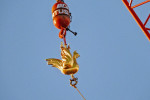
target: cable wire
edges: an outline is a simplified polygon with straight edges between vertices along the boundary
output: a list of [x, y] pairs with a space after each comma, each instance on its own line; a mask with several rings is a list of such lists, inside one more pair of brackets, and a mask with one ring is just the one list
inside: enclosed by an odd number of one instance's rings
[[[76, 86], [78, 82], [78, 78], [75, 78], [72, 74], [71, 77], [73, 79], [70, 79], [70, 86], [74, 87], [79, 93], [81, 95], [84, 100], [86, 100], [82, 94], [78, 89]], [[73, 84], [73, 82], [74, 82], [74, 83]]]
[[81, 93], [76, 86], [74, 88], [77, 90], [84, 100], [86, 100], [82, 94]]

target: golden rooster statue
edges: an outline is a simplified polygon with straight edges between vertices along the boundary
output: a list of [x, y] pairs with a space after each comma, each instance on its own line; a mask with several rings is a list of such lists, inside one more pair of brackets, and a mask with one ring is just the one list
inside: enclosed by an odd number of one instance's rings
[[46, 60], [48, 64], [48, 65], [52, 65], [54, 67], [58, 68], [62, 73], [66, 75], [70, 75], [73, 76], [73, 74], [77, 73], [79, 69], [79, 65], [77, 64], [76, 57], [77, 59], [80, 55], [75, 51], [73, 53], [73, 57], [72, 54], [70, 52], [70, 46], [68, 45], [69, 46], [65, 45], [63, 47], [63, 43], [61, 41], [61, 47], [60, 45], [61, 51], [61, 56], [62, 60], [53, 58], [46, 59]]

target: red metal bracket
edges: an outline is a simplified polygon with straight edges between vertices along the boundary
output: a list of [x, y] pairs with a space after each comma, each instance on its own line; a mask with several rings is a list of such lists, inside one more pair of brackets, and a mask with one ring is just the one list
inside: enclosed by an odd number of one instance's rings
[[150, 2], [150, 0], [147, 0], [143, 2], [133, 6], [131, 6], [133, 1], [134, 0], [130, 0], [130, 2], [129, 2], [126, 0], [122, 0], [125, 5], [131, 14], [138, 24], [147, 37], [150, 42], [150, 32], [149, 34], [150, 28], [147, 28], [146, 25], [148, 21], [150, 18], [150, 13], [149, 15], [144, 24], [143, 22], [142, 22], [134, 10], [134, 8], [135, 8], [144, 4]]

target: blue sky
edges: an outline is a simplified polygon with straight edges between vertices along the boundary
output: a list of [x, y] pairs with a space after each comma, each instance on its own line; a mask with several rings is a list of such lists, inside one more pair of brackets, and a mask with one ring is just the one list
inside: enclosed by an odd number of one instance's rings
[[[69, 43], [72, 51], [77, 50], [81, 57], [77, 59], [80, 68], [75, 77], [78, 77], [78, 88], [83, 94], [87, 100], [150, 100], [150, 53], [150, 45], [148, 40], [142, 31], [132, 17], [124, 5], [121, 0], [85, 0], [87, 1], [79, 0], [65, 0], [69, 7], [73, 17], [73, 20], [71, 24], [71, 30], [79, 32], [76, 37], [72, 34], [68, 32], [67, 35], [67, 43]], [[59, 30], [55, 28], [52, 22], [51, 8], [56, 1], [54, 0], [0, 0], [0, 49], [0, 100], [82, 100], [82, 98], [74, 88], [69, 86], [69, 82], [70, 76], [61, 74], [59, 70], [50, 66], [48, 66], [45, 60], [47, 58], [60, 58], [60, 44], [62, 40], [58, 38]], [[141, 18], [144, 22], [150, 12], [150, 2], [144, 5], [135, 9], [140, 18]], [[141, 2], [145, 0], [134, 0], [134, 4]], [[150, 26], [150, 20], [147, 25]]]

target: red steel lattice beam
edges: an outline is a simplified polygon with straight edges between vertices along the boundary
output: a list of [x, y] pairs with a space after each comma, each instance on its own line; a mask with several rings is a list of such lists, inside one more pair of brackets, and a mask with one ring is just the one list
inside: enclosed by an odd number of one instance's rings
[[134, 0], [130, 0], [130, 4], [127, 0], [122, 0], [125, 5], [133, 17], [140, 27], [145, 34], [149, 41], [150, 41], [150, 33], [149, 32], [150, 28], [147, 28], [145, 27], [147, 23], [150, 18], [150, 15], [149, 15], [144, 24], [142, 22], [136, 13], [133, 8], [140, 6], [146, 3], [150, 2], [150, 0], [147, 0], [141, 3], [134, 6], [130, 6], [132, 5], [132, 1]]

